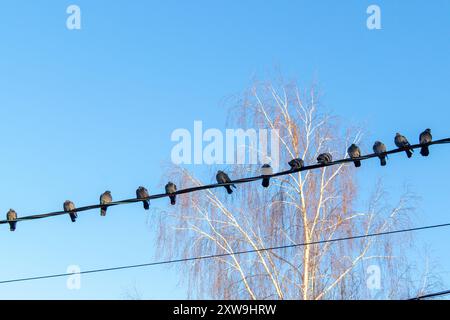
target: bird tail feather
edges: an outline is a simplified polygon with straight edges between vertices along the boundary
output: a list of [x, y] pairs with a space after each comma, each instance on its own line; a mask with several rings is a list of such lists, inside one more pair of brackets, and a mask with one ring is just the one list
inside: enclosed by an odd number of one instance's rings
[[106, 216], [107, 208], [108, 207], [101, 207], [101, 216]]
[[150, 204], [148, 200], [144, 200], [143, 202], [143, 206], [145, 210], [149, 210], [149, 208]]
[[361, 165], [361, 161], [360, 160], [356, 160], [355, 162], [354, 160], [355, 167], [360, 167]]
[[174, 195], [170, 196], [169, 195], [171, 205], [175, 205], [176, 203], [176, 196]]
[[227, 190], [228, 194], [232, 194], [233, 192], [233, 191], [229, 185], [225, 186], [225, 187]]
[[424, 146], [422, 147], [420, 152], [422, 156], [426, 156], [425, 157], [429, 155], [429, 150], [428, 146]]

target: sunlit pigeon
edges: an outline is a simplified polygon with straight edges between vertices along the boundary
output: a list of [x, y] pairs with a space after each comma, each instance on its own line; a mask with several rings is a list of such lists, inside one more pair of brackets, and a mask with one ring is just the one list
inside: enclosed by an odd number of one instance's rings
[[[112, 196], [110, 191], [105, 191], [100, 197], [100, 203], [101, 205], [108, 204], [112, 202]], [[106, 216], [107, 208], [107, 206], [102, 206], [101, 209], [101, 216]]]
[[[353, 144], [348, 148], [347, 152], [351, 159], [352, 158], [357, 158], [361, 157], [361, 153], [360, 149], [357, 145]], [[360, 167], [361, 165], [361, 161], [359, 160], [354, 160], [354, 163], [355, 167]]]
[[147, 199], [149, 196], [148, 190], [144, 187], [140, 185], [136, 191], [136, 198], [139, 199], [144, 199], [146, 200], [142, 200], [144, 209], [147, 210], [149, 210], [150, 201]]
[[76, 208], [73, 202], [69, 200], [66, 200], [63, 205], [64, 211], [67, 212], [68, 212], [72, 222], [75, 222], [77, 218], [77, 212], [72, 210], [75, 210]]
[[373, 146], [373, 150], [378, 156], [379, 157], [381, 166], [385, 166], [386, 164], [386, 159], [387, 155], [382, 153], [386, 152], [386, 147], [382, 142], [378, 141], [376, 141]]
[[7, 217], [8, 222], [10, 226], [10, 231], [15, 231], [16, 229], [17, 217], [17, 213], [12, 209], [10, 209], [7, 213], [6, 217]]
[[[431, 129], [427, 129], [419, 135], [419, 143], [421, 144], [425, 144], [431, 142], [432, 142], [432, 140]], [[420, 152], [422, 156], [428, 156], [429, 154], [429, 147], [427, 146], [422, 146]]]
[[175, 184], [171, 182], [168, 182], [165, 187], [166, 194], [169, 194], [169, 198], [170, 198], [171, 205], [175, 205], [176, 203], [176, 195], [174, 194], [177, 190], [177, 188]]
[[[396, 133], [395, 140], [394, 138], [395, 145], [399, 148], [406, 148], [410, 146], [410, 144], [406, 137], [400, 134], [401, 133]], [[406, 149], [405, 151], [407, 155], [408, 158], [411, 158], [414, 151], [412, 150], [414, 149]]]

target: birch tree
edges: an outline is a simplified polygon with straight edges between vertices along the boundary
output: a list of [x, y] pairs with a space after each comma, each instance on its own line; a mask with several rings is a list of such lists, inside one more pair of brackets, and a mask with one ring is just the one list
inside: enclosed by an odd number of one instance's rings
[[[228, 254], [215, 258], [192, 261], [178, 265], [181, 280], [187, 281], [190, 298], [240, 299], [337, 299], [404, 298], [416, 293], [413, 289], [407, 261], [401, 249], [412, 239], [402, 235], [365, 238], [241, 254], [236, 252], [278, 246], [305, 243], [386, 231], [408, 226], [410, 214], [414, 207], [414, 195], [408, 191], [391, 206], [386, 199], [386, 193], [381, 183], [374, 183], [372, 195], [364, 200], [358, 192], [355, 167], [349, 163], [272, 178], [269, 189], [262, 188], [260, 182], [238, 185], [237, 191], [230, 197], [222, 187], [178, 196], [178, 206], [157, 214], [158, 252], [168, 258], [190, 257], [220, 254]], [[229, 127], [279, 129], [281, 168], [288, 168], [287, 162], [294, 158], [302, 158], [306, 164], [313, 164], [320, 153], [329, 152], [337, 159], [346, 157], [346, 149], [352, 143], [361, 143], [362, 131], [353, 127], [344, 127], [340, 120], [324, 110], [315, 87], [303, 90], [295, 84], [276, 85], [269, 83], [257, 83], [237, 99], [230, 111]], [[163, 180], [172, 180], [180, 187], [189, 187], [214, 182], [215, 171], [225, 166], [211, 167], [211, 180], [204, 179], [183, 167], [171, 166]], [[230, 165], [226, 168], [232, 178], [259, 175], [260, 165]], [[376, 288], [368, 284], [370, 277], [379, 275], [367, 273], [372, 269], [379, 272], [381, 288], [377, 288], [377, 281], [373, 282]], [[422, 291], [429, 289], [424, 285]]]

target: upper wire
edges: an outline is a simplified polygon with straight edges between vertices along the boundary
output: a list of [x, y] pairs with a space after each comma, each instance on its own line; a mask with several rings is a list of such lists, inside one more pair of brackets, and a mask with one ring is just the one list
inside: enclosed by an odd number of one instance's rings
[[[19, 217], [15, 220], [16, 222], [42, 219], [72, 213], [76, 213], [105, 207], [109, 207], [133, 203], [173, 196], [199, 191], [207, 189], [212, 189], [236, 184], [240, 184], [252, 182], [266, 178], [270, 178], [293, 174], [299, 172], [321, 168], [339, 164], [353, 162], [357, 160], [363, 161], [375, 157], [403, 152], [407, 150], [420, 148], [426, 146], [444, 144], [450, 143], [450, 138], [446, 138], [438, 140], [423, 144], [417, 144], [390, 150], [379, 154], [375, 153], [353, 158], [346, 158], [333, 161], [326, 163], [319, 163], [298, 168], [282, 171], [268, 175], [263, 175], [237, 179], [226, 183], [220, 183], [204, 185], [182, 189], [170, 194], [164, 193], [151, 195], [144, 198], [134, 198], [111, 202], [107, 204], [96, 204], [79, 207], [73, 210], [65, 211], [57, 211], [40, 214]], [[8, 220], [0, 220], [0, 225], [8, 223]]]
[[413, 298], [407, 300], [419, 300], [431, 298], [435, 297], [448, 295], [450, 294], [450, 290], [444, 290], [446, 291], [437, 292], [423, 295]]

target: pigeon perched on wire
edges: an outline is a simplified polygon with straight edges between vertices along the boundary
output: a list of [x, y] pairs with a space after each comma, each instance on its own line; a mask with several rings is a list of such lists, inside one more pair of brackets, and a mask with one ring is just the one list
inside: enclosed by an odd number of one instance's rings
[[304, 161], [302, 159], [298, 158], [297, 158], [288, 162], [288, 163], [291, 168], [291, 170], [298, 170], [304, 167]]
[[[105, 191], [100, 197], [100, 204], [103, 205], [108, 204], [112, 202], [112, 196], [110, 191]], [[107, 208], [107, 206], [102, 206], [101, 209], [101, 216], [106, 216]]]
[[77, 216], [77, 212], [73, 210], [77, 209], [76, 208], [73, 202], [69, 200], [66, 200], [63, 205], [64, 211], [67, 212], [68, 212], [72, 222], [76, 222]]
[[395, 145], [399, 148], [407, 148], [406, 150], [405, 151], [407, 155], [408, 158], [411, 158], [413, 154], [413, 149], [408, 148], [410, 146], [410, 144], [406, 137], [400, 134], [401, 133], [396, 133], [396, 135], [394, 141]]
[[377, 154], [380, 160], [381, 167], [386, 165], [386, 159], [387, 155], [382, 153], [386, 152], [386, 147], [382, 142], [378, 141], [376, 141], [373, 146], [373, 150], [375, 154]]
[[14, 231], [16, 230], [17, 216], [17, 212], [12, 209], [10, 209], [7, 213], [6, 217], [10, 226], [10, 231]]
[[265, 176], [262, 181], [262, 186], [266, 188], [269, 187], [270, 181], [270, 177], [266, 177], [273, 174], [273, 170], [271, 166], [268, 164], [264, 164], [261, 169], [261, 175], [264, 176]]
[[327, 164], [331, 162], [332, 162], [332, 155], [329, 153], [321, 153], [317, 158], [318, 163], [323, 164]]
[[[347, 152], [351, 159], [352, 158], [357, 158], [361, 157], [361, 153], [360, 149], [356, 144], [352, 144], [348, 149]], [[354, 163], [355, 167], [360, 167], [361, 165], [361, 161], [359, 160], [354, 160]]]
[[[419, 135], [419, 142], [420, 144], [424, 144], [432, 142], [432, 140], [431, 129], [427, 129]], [[428, 156], [429, 154], [429, 147], [427, 146], [422, 146], [420, 152], [422, 156]]]
[[[228, 175], [224, 172], [220, 170], [219, 170], [216, 175], [216, 179], [219, 184], [222, 184], [231, 182], [231, 180]], [[225, 185], [225, 187], [229, 195], [233, 193], [231, 186], [232, 187], [236, 188], [237, 187], [233, 184], [229, 185]]]
[[144, 187], [140, 185], [136, 191], [136, 198], [139, 199], [145, 199], [143, 200], [142, 200], [144, 209], [147, 210], [149, 210], [150, 201], [147, 199], [149, 196], [148, 190]]
[[177, 188], [175, 184], [171, 182], [168, 182], [165, 187], [166, 194], [169, 194], [169, 198], [170, 198], [171, 205], [175, 205], [176, 203], [176, 195], [174, 194], [177, 190]]

